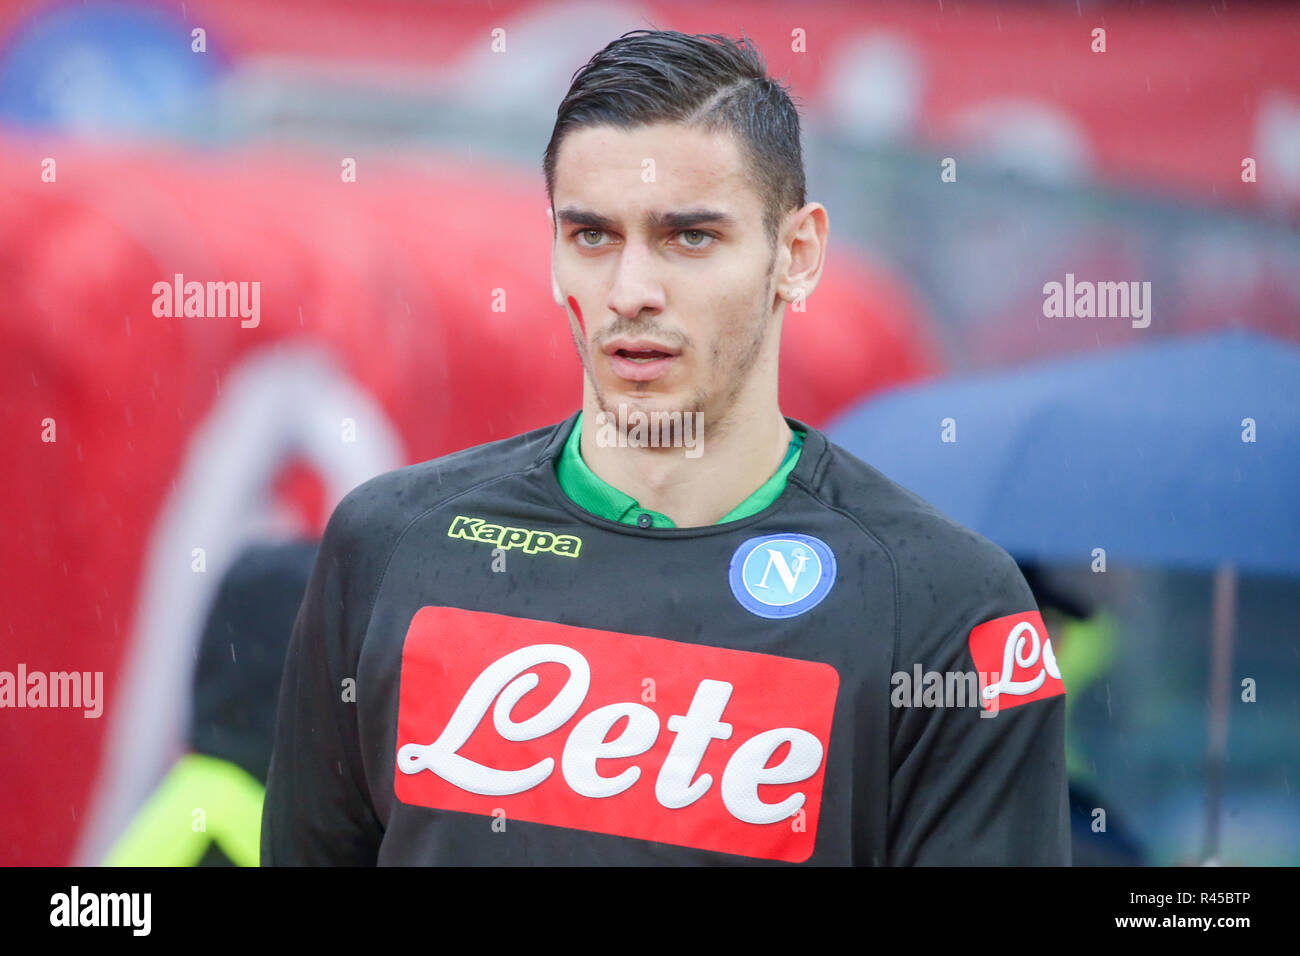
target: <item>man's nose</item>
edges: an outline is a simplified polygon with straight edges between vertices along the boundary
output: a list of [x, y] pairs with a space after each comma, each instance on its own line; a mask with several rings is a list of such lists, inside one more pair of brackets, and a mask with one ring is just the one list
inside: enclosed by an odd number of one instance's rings
[[614, 280], [607, 301], [607, 307], [623, 318], [633, 319], [648, 310], [658, 312], [664, 308], [664, 290], [658, 271], [659, 264], [653, 253], [643, 241], [628, 241], [620, 252]]

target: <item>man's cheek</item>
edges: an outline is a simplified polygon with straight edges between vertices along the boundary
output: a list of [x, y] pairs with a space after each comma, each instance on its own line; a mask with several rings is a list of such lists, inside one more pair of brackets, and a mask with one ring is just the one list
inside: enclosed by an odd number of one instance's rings
[[585, 325], [581, 309], [575, 297], [569, 296], [567, 301], [575, 316], [584, 337], [586, 336]]

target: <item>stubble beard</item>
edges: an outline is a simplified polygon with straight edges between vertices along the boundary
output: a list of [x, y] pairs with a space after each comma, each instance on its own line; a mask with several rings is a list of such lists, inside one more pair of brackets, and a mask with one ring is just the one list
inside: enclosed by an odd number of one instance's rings
[[[772, 250], [766, 272], [765, 292], [755, 309], [753, 333], [735, 362], [732, 381], [720, 403], [720, 409], [708, 424], [711, 441], [715, 442], [739, 424], [735, 418], [737, 401], [743, 389], [749, 384], [752, 373], [765, 344], [773, 322], [769, 307], [772, 300], [774, 281], [775, 250]], [[719, 348], [714, 346], [714, 364], [716, 368]], [[699, 398], [701, 409], [707, 396]]]
[[[721, 397], [703, 386], [697, 388], [681, 408], [660, 410], [669, 413], [679, 411], [684, 414], [704, 413], [702, 422], [708, 430], [711, 442], [716, 442], [738, 424], [735, 419], [736, 402], [750, 377], [766, 342], [772, 321], [769, 309], [774, 285], [772, 270], [775, 260], [774, 251], [768, 265], [764, 296], [756, 306], [752, 332], [748, 341], [736, 355], [730, 383]], [[602, 389], [595, 372], [588, 344], [571, 322], [571, 328], [587, 378], [592, 386], [597, 406], [616, 421], [618, 411]], [[711, 350], [711, 368], [717, 370], [724, 350], [716, 343]], [[607, 335], [634, 333], [645, 330], [619, 328], [621, 323], [615, 325]], [[636, 393], [647, 392], [654, 383], [639, 383], [635, 385]]]

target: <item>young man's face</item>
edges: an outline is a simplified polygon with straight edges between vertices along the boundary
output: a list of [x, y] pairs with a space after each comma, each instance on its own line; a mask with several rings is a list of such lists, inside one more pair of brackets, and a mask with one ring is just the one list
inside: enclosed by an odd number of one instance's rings
[[552, 262], [560, 304], [567, 306], [577, 346], [600, 408], [613, 413], [623, 403], [633, 410], [703, 412], [705, 428], [725, 422], [755, 369], [763, 370], [774, 392], [777, 341], [772, 280], [774, 256], [762, 228], [763, 201], [750, 177], [736, 139], [728, 133], [710, 133], [675, 124], [661, 124], [630, 130], [589, 126], [566, 135], [557, 157], [553, 201], [557, 233]]

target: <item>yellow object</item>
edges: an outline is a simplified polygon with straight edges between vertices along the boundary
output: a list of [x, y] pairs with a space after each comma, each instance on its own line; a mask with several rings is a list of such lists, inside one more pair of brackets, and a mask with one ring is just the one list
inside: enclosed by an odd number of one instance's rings
[[208, 755], [190, 754], [177, 762], [103, 861], [105, 866], [195, 866], [202, 858], [213, 841], [238, 866], [258, 866], [264, 787], [258, 780], [233, 763]]
[[1109, 670], [1117, 654], [1115, 638], [1116, 621], [1103, 611], [1086, 620], [1067, 618], [1062, 636], [1056, 654], [1057, 664], [1066, 688], [1066, 754], [1067, 770], [1071, 779], [1091, 777], [1091, 769], [1072, 742], [1068, 729], [1072, 710], [1080, 692]]

